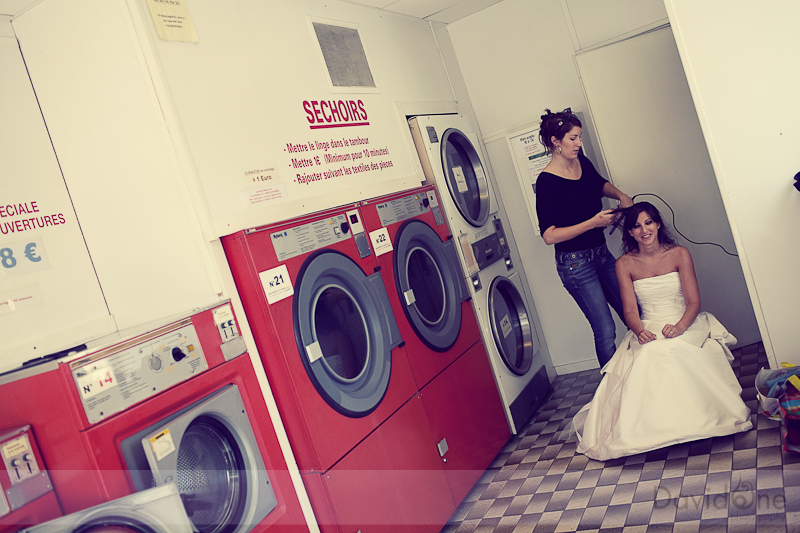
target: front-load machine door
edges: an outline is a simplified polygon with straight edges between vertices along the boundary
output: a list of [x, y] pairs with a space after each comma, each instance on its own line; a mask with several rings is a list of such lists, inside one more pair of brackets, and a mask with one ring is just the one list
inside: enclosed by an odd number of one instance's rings
[[22, 533], [192, 533], [193, 529], [184, 509], [178, 489], [175, 484], [169, 483], [102, 504], [20, 531]]
[[399, 330], [393, 316], [384, 285], [379, 273], [367, 276], [355, 262], [342, 253], [322, 249], [306, 259], [298, 275], [293, 303], [293, 314], [296, 339], [301, 358], [311, 380], [319, 393], [332, 408], [348, 417], [363, 417], [374, 411], [380, 404], [388, 389], [392, 361], [391, 352], [401, 341]]
[[407, 318], [418, 337], [431, 349], [442, 352], [451, 348], [459, 337], [462, 320], [462, 303], [468, 296], [452, 240], [442, 241], [437, 233], [426, 223], [416, 219], [411, 219], [402, 224], [396, 235], [394, 246], [394, 273], [398, 294]]
[[490, 196], [488, 180], [479, 156], [475, 148], [469, 139], [460, 129], [450, 128], [445, 131], [441, 140], [441, 154], [443, 170], [449, 193], [462, 217], [467, 222], [473, 226], [480, 227], [485, 225], [490, 214]]
[[[147, 462], [141, 465], [141, 453], [129, 452], [129, 469], [151, 472], [154, 485], [177, 483], [187, 513], [198, 533], [246, 533], [265, 518], [277, 505], [275, 494], [237, 386], [232, 384], [179, 411], [125, 440], [132, 443], [137, 440]], [[132, 450], [131, 445], [123, 443], [123, 449]]]

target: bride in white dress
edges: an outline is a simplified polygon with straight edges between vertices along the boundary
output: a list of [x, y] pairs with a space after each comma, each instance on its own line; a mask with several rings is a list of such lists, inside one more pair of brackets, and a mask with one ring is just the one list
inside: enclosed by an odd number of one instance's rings
[[624, 221], [623, 246], [626, 252], [616, 263], [626, 323], [630, 329], [611, 360], [602, 370], [604, 376], [592, 400], [573, 419], [579, 442], [577, 451], [597, 460], [604, 460], [642, 453], [674, 444], [751, 430], [750, 410], [741, 399], [741, 388], [730, 366], [733, 357], [727, 345], [736, 344], [736, 340], [711, 313], [700, 312], [700, 298], [691, 256], [686, 248], [676, 245], [655, 207], [645, 201], [628, 208]]

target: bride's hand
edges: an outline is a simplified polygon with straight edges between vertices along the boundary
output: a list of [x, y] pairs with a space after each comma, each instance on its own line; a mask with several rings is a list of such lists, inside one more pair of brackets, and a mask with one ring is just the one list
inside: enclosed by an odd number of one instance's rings
[[673, 338], [679, 336], [685, 332], [685, 328], [681, 327], [682, 326], [676, 325], [666, 324], [662, 330], [662, 334], [667, 338]]
[[643, 329], [637, 336], [638, 340], [640, 344], [644, 344], [657, 339], [657, 336], [651, 332], [645, 329]]

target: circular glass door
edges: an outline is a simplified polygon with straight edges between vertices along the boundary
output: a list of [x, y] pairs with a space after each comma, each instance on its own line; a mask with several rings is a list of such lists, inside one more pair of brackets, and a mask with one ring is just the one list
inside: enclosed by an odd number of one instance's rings
[[453, 263], [449, 260], [439, 235], [426, 223], [417, 219], [411, 219], [403, 223], [396, 234], [394, 246], [394, 272], [397, 291], [406, 316], [416, 335], [429, 347], [440, 352], [448, 351], [455, 343], [459, 335], [462, 317], [461, 312], [461, 304], [454, 284], [463, 282], [459, 272], [455, 271]]
[[451, 196], [462, 217], [470, 224], [476, 227], [482, 227], [489, 218], [490, 202], [487, 178], [477, 152], [468, 138], [460, 131], [456, 129], [447, 129], [444, 134], [441, 144], [443, 170]]
[[220, 533], [234, 530], [241, 520], [247, 492], [246, 470], [238, 444], [230, 432], [223, 424], [211, 417], [201, 416], [193, 421], [182, 436], [177, 453], [177, 471], [176, 480], [186, 511], [196, 531], [200, 533]]
[[352, 417], [366, 416], [378, 407], [387, 390], [391, 368], [391, 349], [385, 325], [387, 321], [384, 308], [379, 304], [370, 289], [367, 276], [353, 260], [336, 251], [321, 250], [308, 257], [299, 271], [293, 302], [293, 314], [296, 340], [301, 359], [308, 375], [316, 389], [329, 405], [342, 414]]
[[512, 281], [502, 276], [498, 276], [491, 283], [489, 293], [489, 318], [491, 323], [494, 340], [500, 354], [507, 368], [513, 373], [520, 376], [524, 375], [531, 369], [533, 356], [532, 332], [527, 310], [522, 296]]

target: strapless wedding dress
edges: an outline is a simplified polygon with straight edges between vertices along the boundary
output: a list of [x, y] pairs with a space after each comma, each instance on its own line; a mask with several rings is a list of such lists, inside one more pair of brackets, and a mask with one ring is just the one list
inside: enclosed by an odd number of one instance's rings
[[604, 460], [641, 453], [679, 443], [751, 430], [750, 410], [741, 399], [741, 388], [729, 363], [733, 357], [728, 347], [737, 341], [712, 314], [701, 312], [685, 333], [675, 338], [664, 338], [661, 332], [664, 325], [677, 323], [686, 309], [678, 272], [634, 281], [634, 288], [640, 308], [643, 326], [658, 336], [657, 340], [641, 345], [632, 331], [628, 331], [616, 353], [603, 369], [604, 375], [592, 401], [575, 415], [573, 422], [579, 441], [577, 451], [597, 460]]

